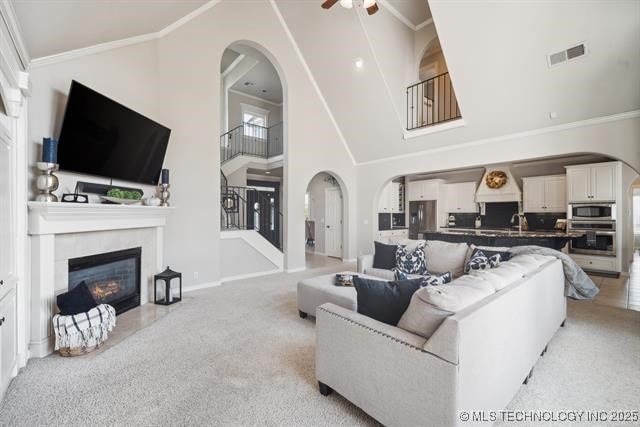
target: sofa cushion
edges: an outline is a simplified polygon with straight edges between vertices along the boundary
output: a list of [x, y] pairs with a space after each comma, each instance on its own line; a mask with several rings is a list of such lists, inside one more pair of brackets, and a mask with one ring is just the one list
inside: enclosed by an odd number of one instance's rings
[[409, 251], [414, 251], [418, 245], [426, 246], [426, 240], [420, 240], [408, 239], [403, 237], [399, 237], [395, 236], [388, 239], [388, 244], [395, 244], [399, 246], [406, 246]]
[[365, 279], [359, 277], [354, 279], [354, 285], [357, 292], [357, 311], [361, 314], [390, 325], [396, 325], [407, 308], [414, 292], [420, 288], [421, 279], [398, 281], [389, 282]]
[[[482, 280], [480, 280], [466, 275], [446, 286], [427, 286], [415, 292], [411, 299], [409, 306], [398, 322], [398, 327], [423, 337], [428, 338], [435, 332], [447, 317], [477, 302], [493, 293], [491, 285]], [[466, 286], [471, 283], [474, 286]], [[466, 283], [467, 285], [457, 284]]]
[[398, 246], [396, 253], [396, 269], [406, 274], [418, 274], [423, 275], [427, 273], [427, 269], [425, 257], [424, 245], [420, 243], [416, 247], [412, 252], [406, 246]]
[[428, 339], [439, 327], [446, 318], [454, 313], [440, 309], [427, 302], [420, 296], [424, 289], [422, 289], [413, 293], [409, 306], [400, 319], [397, 326], [402, 329]]
[[372, 268], [367, 268], [364, 270], [364, 274], [377, 277], [381, 279], [383, 279], [389, 281], [395, 280], [394, 270], [387, 269], [383, 269], [371, 267]]
[[468, 247], [467, 243], [452, 243], [446, 242], [429, 240], [425, 248], [425, 253], [427, 264], [427, 268], [430, 273], [440, 273], [451, 272], [454, 277], [458, 277], [463, 274]]
[[497, 268], [486, 270], [475, 270], [470, 272], [469, 276], [481, 278], [483, 279], [492, 285], [495, 291], [498, 291], [515, 282], [524, 276], [524, 269], [516, 265], [512, 265], [507, 263], [501, 263]]
[[397, 245], [389, 245], [376, 241], [374, 242], [375, 248], [373, 266], [374, 268], [383, 269], [387, 269], [389, 270], [395, 268], [396, 264], [396, 255]]

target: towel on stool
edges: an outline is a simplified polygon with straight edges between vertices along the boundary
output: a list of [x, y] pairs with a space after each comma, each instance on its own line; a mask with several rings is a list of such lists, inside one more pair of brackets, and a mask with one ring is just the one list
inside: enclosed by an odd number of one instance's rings
[[107, 304], [102, 304], [93, 308], [87, 312], [74, 315], [66, 316], [58, 314], [54, 315], [52, 320], [55, 337], [55, 350], [62, 348], [92, 347], [100, 344], [108, 339], [108, 332], [112, 331], [116, 323], [116, 318], [115, 309], [111, 306]]

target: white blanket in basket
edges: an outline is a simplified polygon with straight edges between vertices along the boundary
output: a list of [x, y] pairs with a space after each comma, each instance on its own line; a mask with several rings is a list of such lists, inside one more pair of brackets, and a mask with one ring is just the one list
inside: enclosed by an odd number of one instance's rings
[[58, 314], [54, 315], [52, 320], [55, 337], [55, 350], [62, 348], [75, 348], [92, 347], [105, 341], [108, 337], [108, 332], [112, 331], [116, 323], [116, 318], [115, 309], [111, 306], [107, 304], [101, 304], [85, 313], [68, 316]]

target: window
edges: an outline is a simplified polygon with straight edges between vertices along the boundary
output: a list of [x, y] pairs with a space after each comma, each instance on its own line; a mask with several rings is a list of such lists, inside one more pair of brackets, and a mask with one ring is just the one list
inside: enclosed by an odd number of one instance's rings
[[261, 139], [267, 140], [268, 117], [269, 111], [249, 104], [241, 104], [242, 116], [242, 120], [244, 131], [244, 136]]

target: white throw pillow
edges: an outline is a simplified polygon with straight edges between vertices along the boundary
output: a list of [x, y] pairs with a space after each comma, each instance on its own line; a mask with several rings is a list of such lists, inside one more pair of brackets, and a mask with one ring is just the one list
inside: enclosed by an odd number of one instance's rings
[[410, 304], [398, 323], [397, 327], [428, 339], [439, 327], [445, 319], [454, 313], [448, 311], [442, 310], [424, 301], [419, 295], [420, 290], [414, 293], [411, 299]]
[[374, 276], [388, 281], [392, 281], [395, 279], [395, 275], [393, 270], [383, 269], [371, 267], [364, 270], [364, 274], [367, 275]]
[[440, 273], [451, 272], [454, 277], [462, 275], [464, 271], [465, 260], [467, 255], [468, 247], [467, 243], [452, 243], [440, 241], [436, 241], [428, 240], [425, 250], [427, 269], [430, 273]]

